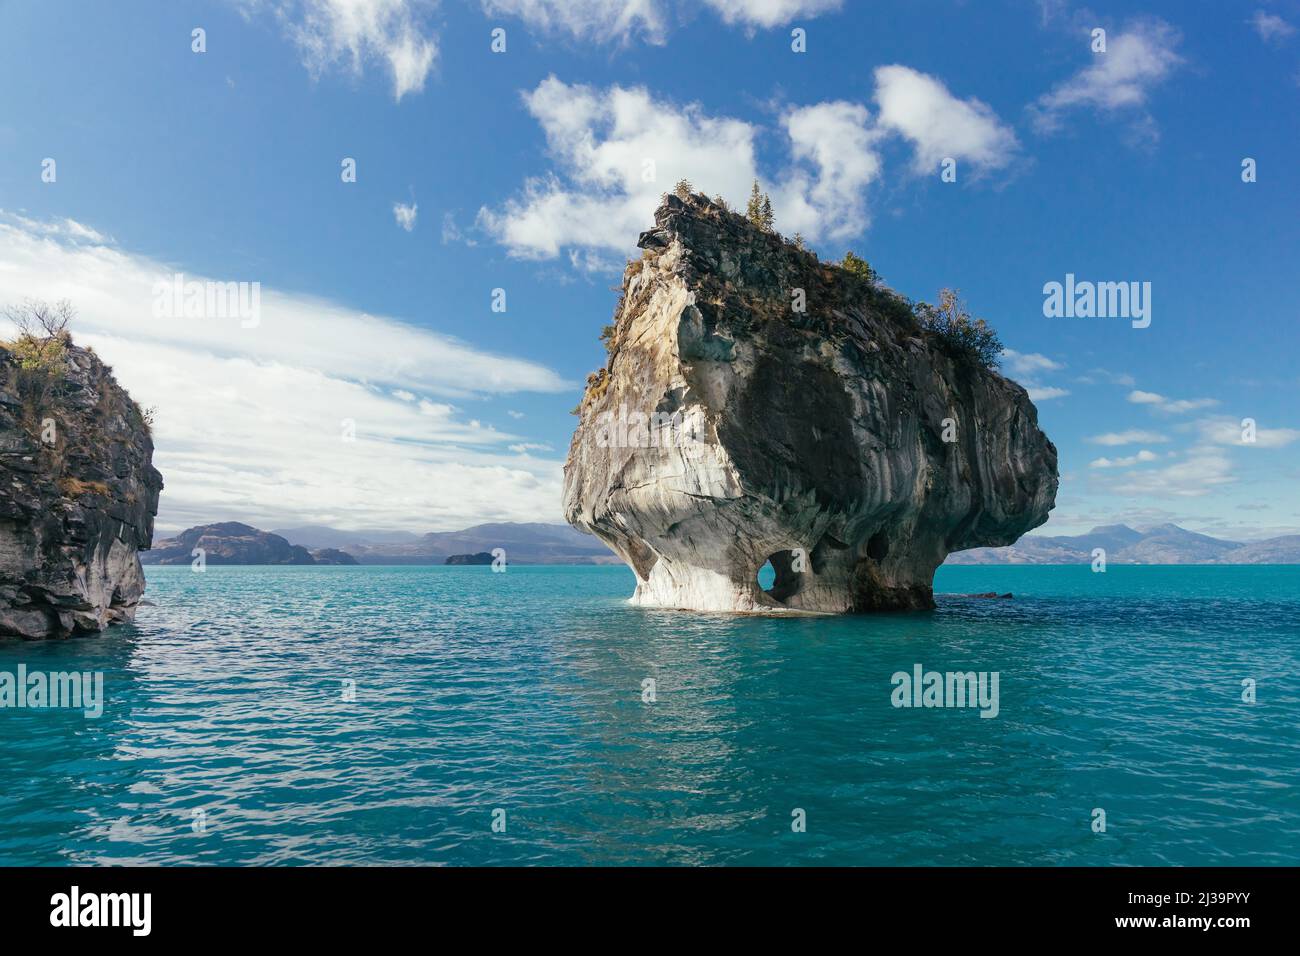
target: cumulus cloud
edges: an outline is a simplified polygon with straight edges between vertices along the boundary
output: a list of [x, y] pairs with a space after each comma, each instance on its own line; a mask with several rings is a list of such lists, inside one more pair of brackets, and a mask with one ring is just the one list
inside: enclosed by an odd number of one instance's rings
[[1032, 401], [1044, 401], [1070, 395], [1069, 390], [1061, 387], [1043, 385], [1037, 380], [1041, 375], [1063, 369], [1064, 365], [1040, 353], [1023, 353], [1010, 349], [1003, 349], [1000, 356], [1004, 370], [1023, 385]]
[[[695, 6], [684, 2], [674, 4], [664, 0], [481, 0], [484, 11], [488, 16], [506, 16], [518, 18], [534, 29], [548, 34], [566, 34], [576, 39], [624, 43], [638, 37], [655, 44], [664, 43], [674, 10], [691, 11]], [[770, 28], [786, 24], [800, 17], [809, 18], [840, 9], [844, 0], [704, 0], [727, 25], [740, 26], [751, 32], [757, 28]]]
[[1128, 394], [1127, 399], [1130, 403], [1144, 405], [1164, 414], [1179, 414], [1191, 411], [1212, 407], [1219, 404], [1218, 400], [1207, 398], [1174, 400], [1156, 393], [1135, 389]]
[[1046, 372], [1055, 371], [1065, 368], [1062, 364], [1040, 353], [1021, 353], [1011, 349], [1004, 349], [1001, 354], [1003, 364], [1013, 375], [1029, 377]]
[[518, 257], [553, 258], [565, 247], [623, 251], [650, 220], [661, 193], [671, 189], [678, 179], [689, 177], [698, 189], [736, 197], [746, 194], [755, 175], [754, 127], [738, 119], [710, 117], [695, 103], [680, 108], [654, 98], [646, 89], [615, 86], [605, 89], [567, 84], [551, 75], [523, 97], [526, 108], [540, 124], [559, 172], [527, 180], [522, 194], [497, 209], [481, 208], [477, 222]]
[[1126, 431], [1105, 433], [1089, 437], [1085, 440], [1091, 443], [1106, 446], [1120, 446], [1143, 443], [1165, 443], [1170, 440], [1167, 436], [1153, 431], [1137, 429], [1131, 429]]
[[1077, 381], [1082, 384], [1094, 385], [1099, 384], [1114, 384], [1132, 388], [1137, 382], [1131, 374], [1114, 372], [1103, 368], [1094, 368], [1084, 375], [1078, 377]]
[[751, 28], [769, 28], [786, 24], [800, 17], [813, 17], [840, 9], [843, 0], [704, 0], [728, 24], [738, 24]]
[[418, 206], [414, 203], [409, 204], [398, 203], [394, 203], [393, 208], [394, 217], [398, 226], [408, 232], [413, 231], [416, 223]]
[[1130, 467], [1136, 464], [1150, 462], [1158, 460], [1159, 456], [1148, 450], [1144, 449], [1131, 456], [1116, 458], [1101, 457], [1090, 462], [1090, 468], [1117, 468]]
[[1261, 10], [1256, 10], [1252, 18], [1248, 21], [1262, 39], [1267, 42], [1278, 42], [1286, 40], [1296, 33], [1296, 27], [1291, 24], [1280, 16]]
[[653, 43], [663, 43], [666, 26], [663, 5], [659, 0], [482, 0], [483, 11], [490, 16], [508, 16], [520, 19], [533, 28], [548, 33], [566, 33], [577, 39], [626, 41], [638, 35]]
[[1050, 386], [1043, 386], [1031, 384], [1026, 384], [1025, 387], [1032, 402], [1044, 401], [1066, 396], [1070, 394], [1069, 390], [1058, 387]]
[[1265, 428], [1255, 424], [1253, 441], [1245, 441], [1246, 430], [1241, 419], [1235, 419], [1229, 416], [1216, 416], [1203, 419], [1194, 424], [1202, 442], [1213, 445], [1239, 446], [1249, 448], [1277, 448], [1284, 447], [1300, 439], [1300, 430], [1288, 428]]
[[867, 227], [866, 187], [880, 177], [881, 163], [875, 146], [881, 134], [872, 128], [867, 108], [840, 100], [792, 110], [782, 120], [795, 164], [775, 190], [778, 228], [789, 234], [800, 233], [810, 239], [843, 240], [859, 234]]
[[[552, 75], [522, 97], [525, 107], [544, 131], [554, 168], [526, 180], [519, 194], [499, 205], [480, 208], [476, 224], [518, 257], [548, 259], [565, 252], [580, 267], [608, 268], [608, 253], [630, 251], [632, 238], [647, 226], [661, 195], [685, 177], [698, 190], [743, 207], [754, 179], [773, 197], [777, 228], [786, 234], [801, 233], [809, 241], [845, 240], [861, 234], [869, 225], [868, 191], [883, 173], [879, 142], [891, 133], [907, 136], [925, 157], [942, 144], [944, 155], [966, 158], [979, 169], [1000, 165], [1016, 140], [977, 100], [956, 101], [936, 79], [894, 66], [884, 76], [890, 121], [877, 120], [864, 105], [840, 100], [784, 109], [777, 126], [789, 158], [772, 176], [761, 175], [755, 158], [759, 139], [774, 132], [736, 118], [710, 115], [698, 104], [679, 105], [652, 95], [646, 88], [597, 87], [565, 83]], [[908, 116], [909, 103], [920, 105], [922, 116]]]
[[[368, 62], [382, 62], [391, 77], [394, 99], [422, 89], [438, 55], [437, 39], [428, 20], [437, 4], [430, 0], [265, 0], [274, 10], [301, 51], [305, 64], [313, 75], [318, 77], [331, 67], [341, 65], [360, 76]], [[256, 10], [263, 5], [256, 0], [248, 5]]]
[[[76, 342], [94, 347], [141, 406], [155, 406], [156, 463], [166, 480], [159, 526], [175, 527], [222, 519], [240, 519], [267, 527], [315, 522], [350, 527], [454, 527], [486, 520], [555, 520], [560, 496], [562, 463], [509, 452], [524, 436], [499, 430], [461, 411], [464, 406], [487, 408], [496, 395], [560, 391], [575, 387], [542, 365], [482, 351], [457, 340], [387, 318], [370, 316], [327, 300], [261, 289], [259, 322], [244, 328], [238, 319], [154, 317], [157, 283], [170, 281], [174, 268], [104, 242], [28, 228], [21, 219], [0, 217], [0, 302], [69, 298], [80, 313], [72, 331]], [[221, 279], [256, 282], [255, 275]]]
[[971, 163], [977, 172], [1004, 167], [1014, 158], [1019, 145], [1014, 132], [1000, 121], [990, 106], [975, 98], [957, 99], [938, 78], [900, 65], [892, 65], [875, 69], [875, 98], [881, 127], [898, 133], [910, 141], [915, 149], [914, 166], [919, 173], [935, 170], [943, 159], [951, 158]]
[[1128, 496], [1187, 497], [1202, 497], [1236, 480], [1231, 471], [1231, 464], [1226, 456], [1218, 449], [1197, 447], [1191, 450], [1184, 459], [1161, 468], [1136, 470], [1115, 478], [1114, 492]]
[[1123, 31], [1108, 34], [1106, 53], [1089, 53], [1093, 62], [1039, 98], [1030, 109], [1035, 124], [1041, 132], [1053, 132], [1062, 127], [1065, 113], [1076, 108], [1091, 108], [1105, 115], [1127, 115], [1134, 123], [1134, 128], [1140, 135], [1150, 138], [1156, 135], [1154, 122], [1145, 109], [1151, 90], [1167, 79], [1184, 59], [1175, 51], [1182, 38], [1172, 26], [1160, 20], [1144, 20], [1133, 24]]

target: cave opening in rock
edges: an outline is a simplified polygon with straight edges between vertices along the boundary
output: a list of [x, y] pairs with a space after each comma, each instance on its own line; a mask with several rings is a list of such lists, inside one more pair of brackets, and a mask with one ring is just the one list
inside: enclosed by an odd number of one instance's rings
[[798, 591], [800, 584], [800, 575], [794, 568], [794, 554], [790, 549], [772, 553], [757, 573], [759, 586], [768, 596], [781, 603], [785, 602]]

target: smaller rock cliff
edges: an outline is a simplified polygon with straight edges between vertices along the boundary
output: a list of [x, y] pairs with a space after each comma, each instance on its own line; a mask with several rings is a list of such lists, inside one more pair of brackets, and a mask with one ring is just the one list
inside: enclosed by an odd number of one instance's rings
[[30, 338], [0, 346], [0, 635], [29, 639], [60, 638], [102, 630], [107, 625], [131, 619], [146, 586], [137, 551], [149, 547], [163, 478], [151, 463], [153, 446], [146, 417], [92, 350], [76, 347], [65, 333], [39, 342]]

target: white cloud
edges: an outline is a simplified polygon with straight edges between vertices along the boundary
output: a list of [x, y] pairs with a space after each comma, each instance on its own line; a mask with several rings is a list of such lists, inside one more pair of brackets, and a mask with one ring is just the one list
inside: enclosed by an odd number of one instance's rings
[[1296, 27], [1291, 24], [1280, 16], [1268, 13], [1262, 9], [1256, 11], [1249, 22], [1265, 42], [1283, 41], [1296, 33]]
[[1029, 377], [1046, 372], [1061, 370], [1065, 366], [1040, 353], [1021, 353], [1011, 349], [1003, 349], [1001, 356], [1003, 362], [1013, 375]]
[[1127, 399], [1130, 403], [1146, 405], [1161, 413], [1170, 414], [1179, 414], [1191, 411], [1212, 407], [1220, 403], [1216, 400], [1209, 398], [1174, 400], [1156, 393], [1139, 390], [1133, 390], [1128, 394]]
[[[576, 39], [625, 43], [635, 37], [640, 37], [651, 43], [662, 44], [665, 40], [674, 6], [689, 11], [695, 6], [684, 2], [674, 5], [665, 0], [481, 0], [484, 12], [489, 16], [516, 17], [542, 33], [567, 34]], [[726, 24], [741, 26], [751, 31], [756, 28], [769, 28], [789, 23], [799, 17], [813, 17], [840, 9], [843, 0], [704, 0]]]
[[1216, 416], [1200, 420], [1194, 424], [1201, 441], [1207, 444], [1237, 446], [1249, 448], [1277, 448], [1284, 447], [1300, 439], [1300, 430], [1288, 428], [1262, 428], [1256, 422], [1254, 442], [1243, 441], [1244, 429], [1241, 419], [1235, 419], [1229, 416]]
[[562, 173], [527, 180], [522, 194], [497, 209], [481, 208], [477, 222], [518, 257], [553, 258], [565, 247], [626, 251], [649, 223], [661, 194], [682, 178], [689, 178], [699, 190], [738, 198], [747, 194], [755, 173], [754, 146], [755, 127], [737, 119], [708, 117], [697, 104], [679, 108], [653, 98], [646, 89], [614, 86], [605, 90], [564, 83], [551, 75], [523, 98], [526, 107], [544, 129], [552, 156]]
[[1105, 433], [1089, 437], [1085, 440], [1091, 443], [1106, 446], [1119, 446], [1142, 443], [1164, 443], [1170, 440], [1167, 436], [1148, 430], [1133, 429], [1125, 431]]
[[750, 27], [769, 28], [789, 23], [799, 17], [814, 17], [821, 14], [838, 10], [842, 4], [842, 0], [704, 0], [728, 25], [738, 24]]
[[653, 43], [663, 43], [665, 31], [664, 4], [659, 0], [482, 0], [483, 11], [489, 16], [509, 16], [519, 18], [533, 28], [550, 33], [567, 33], [577, 39], [626, 41], [638, 34]]
[[1053, 132], [1063, 125], [1063, 114], [1074, 108], [1091, 107], [1105, 114], [1129, 114], [1135, 121], [1135, 130], [1147, 137], [1155, 137], [1155, 127], [1145, 108], [1151, 90], [1166, 79], [1183, 60], [1174, 50], [1182, 38], [1174, 28], [1161, 20], [1144, 20], [1131, 25], [1123, 32], [1111, 32], [1108, 36], [1106, 53], [1088, 53], [1093, 62], [1037, 100], [1030, 109], [1036, 126], [1043, 132]]
[[781, 184], [775, 187], [776, 228], [788, 234], [800, 233], [808, 239], [844, 240], [859, 235], [867, 227], [866, 187], [880, 176], [881, 162], [874, 148], [880, 134], [871, 128], [867, 108], [841, 100], [791, 110], [781, 120], [790, 142], [795, 163]]
[[453, 212], [444, 213], [441, 230], [441, 240], [444, 245], [461, 242], [470, 247], [477, 246], [477, 240], [467, 237], [457, 225]]
[[1114, 479], [1113, 492], [1124, 496], [1185, 497], [1201, 497], [1235, 481], [1228, 458], [1218, 449], [1197, 447], [1191, 450], [1186, 458], [1166, 467], [1128, 472]]
[[1000, 121], [990, 106], [975, 98], [959, 100], [937, 78], [900, 65], [892, 65], [875, 69], [876, 97], [881, 127], [895, 131], [909, 140], [915, 147], [914, 165], [918, 172], [935, 171], [942, 160], [948, 157], [973, 164], [977, 172], [1006, 166], [1014, 157], [1019, 145], [1014, 132]]
[[1040, 353], [1022, 353], [1012, 349], [1004, 349], [999, 355], [1006, 371], [1024, 386], [1031, 400], [1036, 402], [1049, 400], [1070, 395], [1070, 390], [1059, 387], [1043, 385], [1036, 380], [1041, 374], [1064, 369], [1064, 365]]
[[416, 223], [418, 207], [415, 203], [408, 204], [394, 203], [393, 208], [394, 217], [398, 226], [408, 232], [413, 231]]
[[1089, 467], [1094, 468], [1117, 468], [1130, 467], [1136, 464], [1150, 462], [1158, 460], [1159, 456], [1149, 450], [1143, 449], [1134, 455], [1112, 459], [1103, 457], [1091, 461]]
[[[561, 462], [511, 454], [507, 446], [522, 439], [462, 415], [458, 402], [484, 407], [495, 395], [563, 391], [573, 387], [543, 365], [484, 352], [451, 338], [323, 300], [262, 289], [259, 325], [243, 329], [238, 319], [153, 317], [154, 283], [175, 273], [174, 268], [104, 243], [90, 243], [27, 228], [11, 216], [0, 219], [0, 301], [69, 298], [79, 310], [73, 338], [96, 349], [137, 402], [156, 407], [156, 462], [166, 481], [159, 524], [170, 527], [234, 518], [267, 527], [309, 522], [354, 527], [449, 528], [486, 520], [557, 520], [561, 490]], [[356, 442], [342, 440], [344, 420], [355, 422]], [[222, 277], [251, 282], [256, 277]]]
[[1070, 394], [1069, 390], [1057, 387], [1033, 385], [1034, 384], [1027, 384], [1025, 385], [1029, 398], [1033, 401], [1038, 402], [1066, 396]]
[[367, 61], [377, 60], [385, 64], [392, 80], [394, 97], [399, 100], [408, 93], [421, 90], [438, 56], [437, 40], [427, 20], [437, 4], [430, 0], [270, 0], [277, 14], [300, 49], [307, 67], [314, 76], [319, 76], [330, 67], [341, 63], [360, 76]]
[[865, 106], [841, 100], [784, 109], [778, 125], [790, 159], [774, 176], [760, 176], [756, 160], [756, 141], [767, 131], [737, 118], [707, 115], [699, 104], [678, 105], [655, 97], [645, 88], [597, 87], [565, 83], [552, 75], [523, 96], [524, 105], [544, 130], [554, 169], [525, 181], [521, 193], [498, 206], [480, 208], [476, 223], [517, 257], [549, 260], [566, 252], [577, 268], [611, 268], [610, 253], [629, 253], [635, 236], [648, 226], [661, 196], [683, 178], [704, 194], [721, 196], [742, 209], [755, 179], [772, 196], [777, 229], [789, 236], [799, 232], [809, 242], [849, 240], [868, 227], [867, 189], [882, 176], [879, 141], [896, 131], [916, 143], [919, 157], [938, 147], [983, 169], [1003, 164], [1016, 139], [978, 100], [956, 101], [937, 80], [899, 66], [884, 71], [882, 101], [889, 109], [890, 123], [876, 122]]
[[1101, 383], [1113, 384], [1132, 388], [1137, 383], [1132, 375], [1127, 373], [1118, 373], [1102, 368], [1094, 368], [1084, 375], [1078, 377], [1077, 381], [1082, 384], [1094, 385]]

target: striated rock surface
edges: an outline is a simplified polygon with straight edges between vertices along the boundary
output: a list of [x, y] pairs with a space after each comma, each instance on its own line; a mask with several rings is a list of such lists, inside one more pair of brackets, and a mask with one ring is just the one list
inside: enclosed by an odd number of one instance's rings
[[153, 445], [142, 412], [95, 354], [66, 340], [41, 387], [33, 387], [33, 372], [20, 354], [0, 345], [0, 635], [30, 639], [57, 638], [98, 631], [111, 624], [131, 620], [146, 585], [137, 552], [149, 546], [163, 478], [151, 464]]
[[[826, 263], [697, 195], [684, 200], [670, 194], [656, 212], [656, 227], [641, 236], [642, 259], [628, 266], [609, 344], [608, 366], [590, 378], [565, 466], [564, 510], [568, 522], [603, 539], [634, 570], [638, 583], [632, 600], [640, 605], [711, 611], [863, 611], [931, 607], [933, 573], [951, 551], [1009, 544], [1047, 519], [1058, 484], [1056, 449], [1038, 427], [1036, 410], [1021, 386], [955, 352], [919, 325], [907, 301], [879, 285]], [[769, 559], [777, 574], [769, 591], [760, 588], [756, 574]]]

